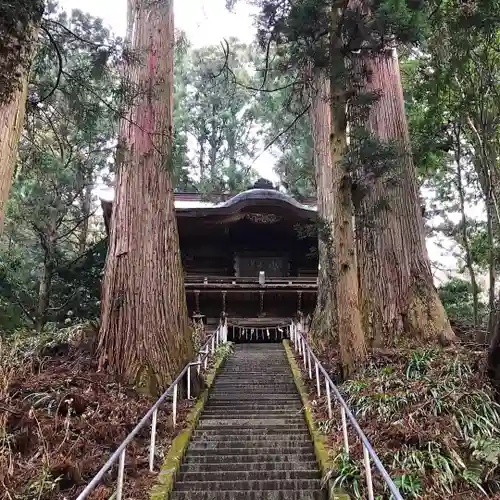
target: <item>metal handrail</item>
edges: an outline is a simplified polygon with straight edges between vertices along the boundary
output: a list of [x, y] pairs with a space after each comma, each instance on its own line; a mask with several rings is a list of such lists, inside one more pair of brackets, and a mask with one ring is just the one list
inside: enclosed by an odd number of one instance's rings
[[104, 476], [118, 460], [119, 464], [118, 468], [117, 487], [115, 500], [122, 500], [124, 477], [124, 470], [127, 447], [141, 429], [151, 420], [151, 434], [149, 456], [149, 471], [154, 472], [154, 461], [156, 445], [156, 433], [158, 409], [163, 402], [170, 396], [172, 396], [172, 415], [173, 427], [175, 428], [177, 421], [177, 406], [178, 384], [187, 373], [187, 398], [191, 399], [191, 367], [196, 366], [199, 374], [202, 365], [207, 368], [209, 354], [213, 354], [216, 348], [219, 344], [227, 342], [227, 324], [225, 320], [217, 329], [213, 334], [209, 336], [205, 344], [198, 352], [197, 360], [186, 365], [170, 386], [160, 397], [148, 411], [140, 421], [124, 440], [78, 497], [76, 500], [84, 500], [98, 485]]
[[314, 369], [315, 373], [317, 394], [321, 397], [321, 388], [320, 371], [323, 376], [325, 385], [328, 405], [328, 413], [330, 420], [332, 417], [332, 406], [331, 393], [332, 391], [341, 408], [341, 415], [344, 445], [345, 452], [349, 456], [349, 445], [347, 427], [347, 418], [363, 444], [363, 458], [368, 494], [368, 500], [374, 500], [373, 484], [371, 472], [371, 465], [370, 458], [372, 459], [375, 467], [381, 475], [393, 496], [394, 500], [403, 500], [401, 494], [378, 457], [338, 389], [331, 379], [329, 375], [316, 356], [299, 328], [298, 324], [292, 321], [289, 327], [290, 331], [290, 339], [295, 349], [303, 359], [304, 367], [308, 372], [310, 380], [313, 380], [312, 367], [312, 360], [314, 363]]

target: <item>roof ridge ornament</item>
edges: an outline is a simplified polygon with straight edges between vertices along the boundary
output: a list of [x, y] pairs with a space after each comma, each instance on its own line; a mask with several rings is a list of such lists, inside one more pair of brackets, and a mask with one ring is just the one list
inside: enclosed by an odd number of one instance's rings
[[255, 184], [248, 189], [263, 189], [278, 190], [272, 183], [272, 182], [267, 179], [261, 177], [254, 183]]

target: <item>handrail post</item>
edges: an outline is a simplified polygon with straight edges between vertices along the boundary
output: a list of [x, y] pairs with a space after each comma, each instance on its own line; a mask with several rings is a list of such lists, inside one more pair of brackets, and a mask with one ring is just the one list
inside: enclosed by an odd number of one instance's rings
[[178, 384], [174, 384], [173, 395], [173, 414], [172, 412], [173, 425], [174, 429], [176, 427], [177, 413], [177, 404], [178, 388]]
[[187, 372], [187, 399], [190, 400], [191, 398], [191, 365], [188, 365]]
[[198, 375], [200, 374], [201, 366], [201, 354], [198, 354], [197, 361], [197, 369]]
[[149, 466], [151, 472], [155, 471], [154, 470], [155, 445], [156, 441], [157, 416], [158, 410], [156, 407], [155, 409], [152, 416], [151, 435], [150, 447]]
[[211, 354], [214, 354], [215, 350], [215, 336], [212, 336], [211, 343]]
[[301, 336], [302, 346], [302, 353], [303, 357], [304, 369], [307, 369], [307, 357], [306, 352], [305, 341], [303, 337], [304, 336]]
[[126, 448], [124, 448], [120, 455], [119, 460], [118, 474], [117, 481], [116, 500], [122, 500], [123, 487], [124, 479], [124, 474], [125, 460]]
[[371, 470], [370, 457], [367, 449], [364, 443], [363, 442], [363, 447], [364, 465], [365, 469], [366, 479], [368, 494], [368, 500], [374, 500], [374, 496], [372, 479]]
[[328, 380], [325, 376], [325, 385], [327, 397], [328, 409], [328, 416], [331, 421], [333, 415], [332, 412], [331, 396], [330, 389], [330, 385]]
[[312, 380], [312, 372], [311, 357], [311, 353], [309, 345], [308, 347], [307, 353], [308, 357], [308, 365], [309, 379]]
[[346, 413], [344, 407], [341, 407], [341, 418], [343, 435], [344, 443], [344, 448], [347, 455], [349, 455], [349, 446], [348, 435], [346, 417]]
[[204, 352], [205, 357], [204, 360], [204, 367], [205, 371], [207, 369], [208, 359], [209, 352], [208, 347]]
[[319, 372], [319, 367], [317, 362], [315, 362], [315, 374], [316, 378], [317, 392], [319, 398], [321, 395], [320, 381]]

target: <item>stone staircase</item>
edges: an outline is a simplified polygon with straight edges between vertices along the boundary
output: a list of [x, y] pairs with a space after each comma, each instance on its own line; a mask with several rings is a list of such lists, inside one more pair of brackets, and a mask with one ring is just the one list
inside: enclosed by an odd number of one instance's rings
[[238, 344], [218, 376], [183, 461], [170, 500], [323, 500], [327, 497], [321, 490], [320, 474], [314, 453], [313, 446], [301, 409], [301, 402], [295, 386], [283, 346], [279, 344]]

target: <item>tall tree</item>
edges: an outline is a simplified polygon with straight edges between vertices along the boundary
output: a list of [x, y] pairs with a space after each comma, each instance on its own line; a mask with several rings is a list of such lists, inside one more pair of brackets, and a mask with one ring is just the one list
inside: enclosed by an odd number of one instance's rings
[[[384, 176], [371, 176], [371, 182], [358, 206], [358, 239], [359, 273], [361, 284], [360, 298], [364, 323], [372, 344], [376, 346], [392, 344], [401, 336], [405, 335], [413, 339], [426, 340], [440, 339], [444, 344], [453, 341], [455, 337], [434, 285], [426, 247], [415, 171], [411, 154], [398, 61], [395, 50], [388, 49], [364, 57], [364, 73], [368, 75], [364, 91], [378, 96], [370, 107], [365, 125], [368, 131], [382, 144], [392, 144], [396, 148], [398, 165], [391, 174], [389, 182]], [[367, 224], [367, 220], [373, 220], [374, 224]]]
[[263, 47], [275, 40], [282, 52], [288, 51], [287, 65], [312, 78], [314, 88], [310, 114], [314, 147], [315, 168], [317, 173], [317, 192], [322, 218], [320, 222], [320, 248], [321, 286], [328, 286], [326, 295], [320, 294], [321, 300], [328, 300], [327, 305], [335, 312], [327, 311], [328, 315], [318, 307], [316, 313], [314, 334], [333, 337], [331, 326], [336, 325], [340, 355], [340, 368], [343, 377], [348, 377], [362, 367], [367, 357], [358, 300], [358, 282], [354, 230], [351, 174], [346, 157], [348, 153], [347, 132], [347, 109], [349, 84], [345, 59], [346, 48], [344, 42], [344, 13], [336, 7], [331, 8], [327, 1], [305, 1], [292, 4], [264, 0], [260, 34]]
[[112, 224], [104, 278], [99, 345], [102, 363], [107, 363], [109, 368], [130, 381], [146, 384], [153, 394], [165, 389], [193, 354], [184, 289], [172, 184], [174, 27], [172, 1], [150, 2], [146, 0], [129, 1], [128, 32], [132, 57], [128, 58], [127, 85], [135, 89], [135, 100], [128, 103], [128, 111], [121, 121], [120, 134], [117, 155], [118, 168]]
[[309, 113], [313, 140], [314, 164], [316, 176], [317, 196], [317, 207], [319, 219], [318, 232], [319, 267], [318, 274], [318, 292], [316, 308], [311, 326], [315, 342], [321, 344], [326, 344], [330, 343], [337, 330], [337, 304], [335, 300], [335, 285], [337, 279], [335, 265], [335, 250], [334, 243], [336, 235], [335, 224], [335, 204], [333, 188], [334, 173], [330, 148], [331, 124], [330, 97], [330, 85], [326, 71], [314, 67], [310, 76], [311, 88], [311, 105]]
[[[352, 176], [345, 158], [347, 154], [347, 70], [344, 59], [343, 41], [339, 34], [339, 27], [343, 13], [339, 9], [331, 8], [331, 24], [329, 28], [330, 50], [329, 56], [331, 123], [330, 143], [333, 172], [332, 187], [333, 211], [335, 258], [335, 297], [337, 309], [337, 319], [342, 375], [346, 378], [363, 365], [367, 357], [364, 334], [359, 305], [359, 287], [357, 271], [356, 244], [354, 229], [354, 208], [352, 194]], [[318, 191], [322, 188], [328, 191], [328, 185], [324, 183], [322, 187], [318, 186]]]
[[21, 2], [14, 2], [2, 0], [0, 4], [0, 233], [2, 229], [5, 209], [12, 182], [12, 177], [17, 156], [18, 144], [23, 124], [28, 85], [29, 70], [34, 52], [37, 34], [44, 8], [44, 0], [29, 0]]

